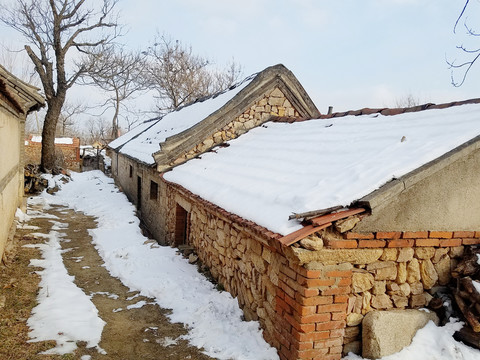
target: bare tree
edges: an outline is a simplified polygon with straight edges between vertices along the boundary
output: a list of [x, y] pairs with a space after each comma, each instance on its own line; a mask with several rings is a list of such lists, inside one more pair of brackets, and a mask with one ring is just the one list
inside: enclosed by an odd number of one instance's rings
[[194, 54], [191, 47], [181, 44], [178, 40], [174, 41], [166, 35], [157, 35], [154, 44], [144, 52], [147, 58], [144, 75], [150, 89], [156, 91], [157, 111], [163, 113], [174, 110], [199, 98], [207, 96], [228, 88], [238, 80], [241, 74], [241, 68], [234, 62], [227, 70], [212, 70], [212, 63], [206, 58]]
[[[457, 60], [451, 61], [446, 60], [452, 71], [451, 76], [452, 85], [458, 87], [462, 85], [465, 81], [469, 72], [480, 56], [480, 47], [473, 47], [463, 44], [456, 47], [460, 50], [467, 56], [468, 60], [457, 62]], [[470, 4], [470, 0], [466, 0], [463, 8], [455, 23], [453, 31], [456, 33], [460, 23], [463, 19], [463, 27], [469, 37], [476, 38], [480, 37], [480, 31], [475, 30], [468, 21], [467, 12], [469, 9]], [[459, 81], [455, 80], [454, 72], [460, 70], [462, 74]], [[478, 7], [476, 10], [479, 11]]]
[[67, 100], [62, 108], [62, 111], [59, 117], [57, 124], [56, 134], [60, 134], [62, 136], [77, 136], [78, 131], [76, 128], [76, 119], [79, 115], [84, 113], [87, 107], [83, 104], [79, 103], [72, 103]]
[[418, 97], [414, 97], [412, 94], [409, 94], [404, 97], [400, 98], [398, 98], [395, 102], [395, 106], [398, 108], [406, 108], [413, 107], [419, 105], [420, 105], [420, 101]]
[[86, 124], [86, 128], [83, 133], [82, 137], [86, 145], [87, 144], [92, 144], [97, 141], [103, 144], [107, 144], [111, 131], [111, 124], [107, 119], [99, 117], [92, 117], [87, 120]]
[[108, 109], [113, 109], [112, 126], [111, 138], [117, 138], [119, 131], [119, 117], [131, 112], [125, 101], [134, 99], [139, 92], [146, 89], [146, 87], [140, 75], [144, 62], [144, 55], [138, 53], [126, 52], [121, 48], [112, 46], [88, 57], [90, 62], [89, 79], [85, 82], [97, 86], [106, 92], [108, 97], [102, 106], [103, 110], [102, 116]]
[[73, 55], [88, 54], [101, 45], [105, 45], [112, 41], [117, 35], [117, 20], [114, 16], [113, 10], [118, 0], [89, 1], [85, 0], [17, 0], [9, 6], [0, 5], [0, 19], [3, 23], [21, 33], [28, 43], [25, 48], [40, 78], [48, 105], [42, 133], [42, 153], [41, 166], [44, 171], [53, 169], [55, 162], [55, 150], [54, 143], [56, 126], [65, 101], [67, 92], [88, 70], [85, 62], [78, 55], [76, 61], [67, 57], [67, 54]]

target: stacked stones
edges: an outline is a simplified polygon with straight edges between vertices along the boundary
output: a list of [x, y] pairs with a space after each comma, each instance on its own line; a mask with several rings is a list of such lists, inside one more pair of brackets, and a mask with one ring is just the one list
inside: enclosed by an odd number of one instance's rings
[[191, 229], [190, 240], [195, 248], [200, 259], [209, 269], [213, 277], [233, 296], [237, 298], [247, 320], [259, 320], [265, 331], [264, 336], [273, 338], [273, 333], [275, 314], [275, 301], [276, 291], [279, 280], [279, 270], [281, 263], [286, 261], [277, 252], [275, 248], [268, 244], [268, 240], [264, 239], [244, 228], [223, 218], [221, 214], [209, 212], [205, 208], [198, 206], [193, 206], [190, 213]]
[[267, 94], [234, 120], [216, 132], [192, 149], [174, 161], [169, 165], [173, 166], [182, 163], [208, 150], [214, 146], [218, 145], [235, 138], [241, 135], [249, 130], [262, 124], [267, 121], [272, 116], [278, 116], [299, 117], [300, 115], [294, 108], [290, 102], [279, 88], [275, 88]]

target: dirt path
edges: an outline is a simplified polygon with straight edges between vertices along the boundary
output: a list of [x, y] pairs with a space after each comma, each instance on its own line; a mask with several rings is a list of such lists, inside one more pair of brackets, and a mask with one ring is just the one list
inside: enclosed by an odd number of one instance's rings
[[[36, 230], [27, 229], [18, 231], [17, 238], [28, 237], [28, 233], [37, 232], [48, 234], [53, 229], [57, 231], [62, 239], [63, 259], [69, 274], [75, 276], [75, 284], [91, 297], [99, 312], [99, 316], [107, 323], [103, 330], [102, 339], [99, 345], [106, 351], [107, 355], [99, 354], [96, 349], [87, 349], [84, 344], [80, 344], [75, 354], [61, 357], [46, 357], [39, 354], [38, 359], [54, 358], [69, 359], [79, 359], [83, 355], [90, 355], [92, 359], [195, 359], [212, 359], [200, 352], [197, 348], [189, 346], [185, 340], [178, 340], [178, 337], [186, 333], [182, 325], [170, 323], [166, 317], [168, 310], [162, 309], [150, 299], [130, 291], [117, 279], [110, 276], [106, 269], [102, 266], [103, 262], [94, 247], [88, 230], [96, 227], [95, 219], [67, 208], [58, 206], [45, 211], [46, 218], [35, 218], [28, 222], [28, 226], [36, 226], [40, 228]], [[140, 301], [144, 301], [148, 304], [138, 308], [128, 308]], [[44, 350], [52, 344], [36, 344]], [[41, 239], [33, 240], [33, 242], [41, 242]], [[42, 210], [32, 208], [33, 212]], [[30, 273], [34, 270], [30, 267]]]

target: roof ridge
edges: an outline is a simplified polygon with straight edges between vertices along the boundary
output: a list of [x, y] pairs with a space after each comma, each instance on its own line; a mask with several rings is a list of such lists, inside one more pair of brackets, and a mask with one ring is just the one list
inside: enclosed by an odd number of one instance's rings
[[348, 116], [356, 116], [380, 114], [386, 116], [392, 116], [412, 112], [418, 112], [431, 109], [443, 109], [468, 104], [480, 104], [480, 98], [474, 98], [470, 99], [437, 104], [433, 103], [427, 103], [410, 107], [388, 108], [389, 107], [381, 108], [368, 108], [368, 107], [357, 110], [350, 110], [343, 112], [337, 112], [329, 114], [324, 114], [317, 118], [311, 118], [313, 119], [273, 116], [270, 121], [277, 122], [285, 122], [289, 123], [305, 121], [309, 120], [338, 118]]

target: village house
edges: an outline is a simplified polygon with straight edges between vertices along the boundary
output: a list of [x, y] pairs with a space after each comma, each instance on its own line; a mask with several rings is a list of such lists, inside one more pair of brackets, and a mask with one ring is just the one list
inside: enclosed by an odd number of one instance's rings
[[215, 98], [189, 106], [160, 120], [145, 123], [112, 143], [112, 172], [117, 182], [136, 205], [144, 221], [159, 242], [179, 246], [191, 246], [216, 280], [238, 300], [247, 320], [259, 320], [265, 339], [277, 349], [281, 359], [340, 359], [343, 353], [362, 351], [361, 325], [365, 315], [375, 310], [414, 309], [426, 306], [435, 294], [434, 287], [450, 282], [451, 272], [466, 247], [480, 243], [480, 180], [480, 100], [398, 109], [368, 109], [320, 116], [301, 86], [285, 68], [277, 66], [265, 70], [238, 87]]
[[[81, 171], [80, 144], [80, 138], [64, 137], [60, 137], [55, 139], [55, 148], [57, 161], [59, 167], [66, 168], [75, 171]], [[29, 135], [25, 142], [25, 162], [28, 164], [40, 164], [41, 160], [42, 137], [37, 135]]]
[[25, 120], [28, 114], [39, 109], [45, 105], [45, 100], [39, 93], [38, 89], [18, 79], [0, 65], [0, 154], [0, 208], [0, 258], [3, 257], [7, 245], [7, 241], [14, 231], [14, 218], [17, 207], [24, 208], [23, 195], [24, 189], [23, 185]]

